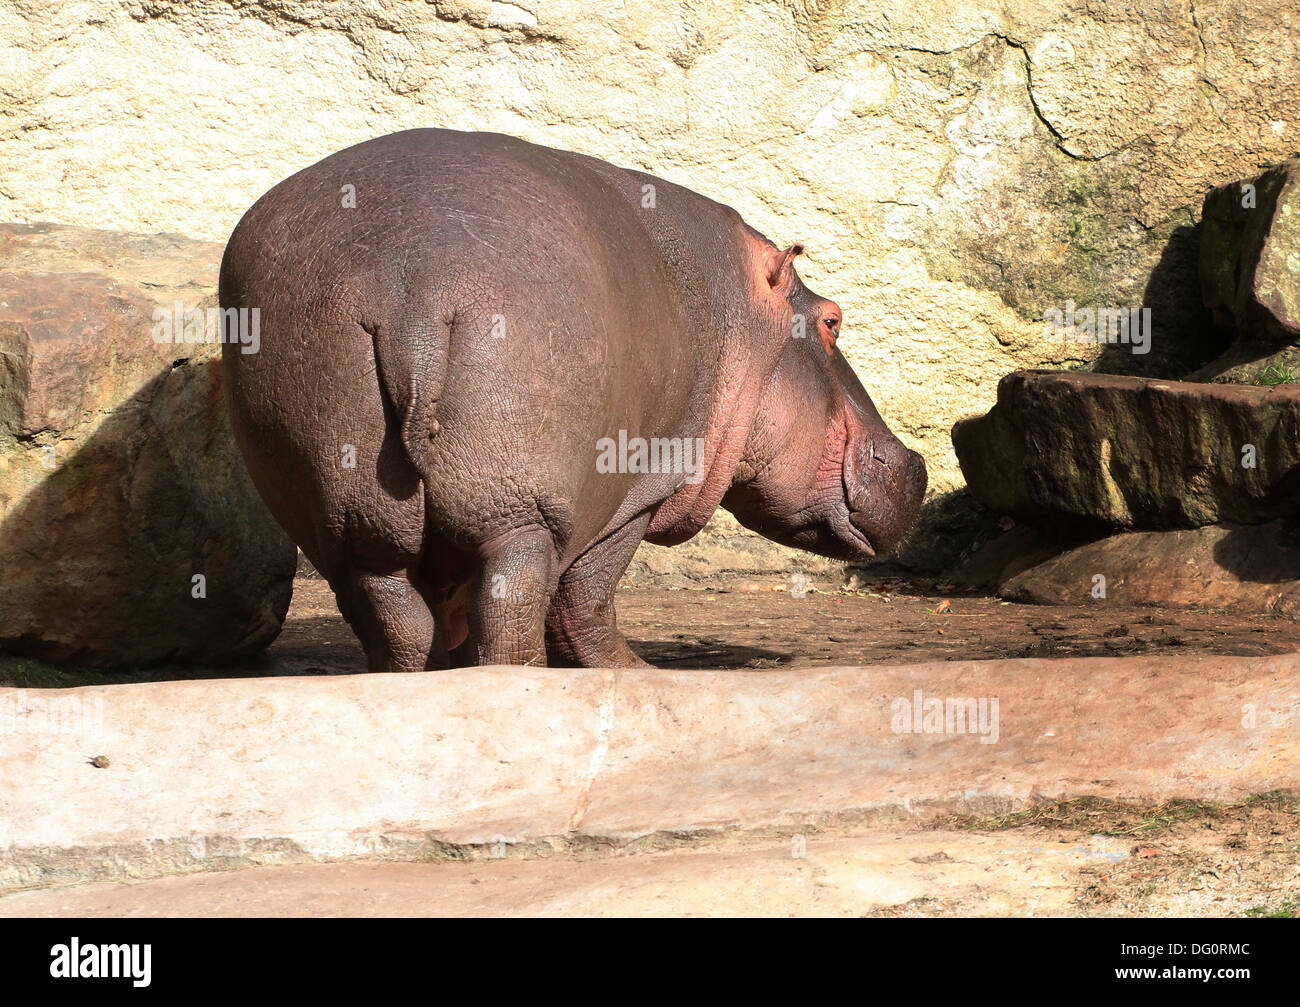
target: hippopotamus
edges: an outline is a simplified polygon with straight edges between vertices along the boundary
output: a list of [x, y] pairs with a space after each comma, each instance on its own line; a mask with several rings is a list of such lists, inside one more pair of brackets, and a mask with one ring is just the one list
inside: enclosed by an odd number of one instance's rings
[[890, 431], [837, 345], [844, 321], [840, 306], [805, 287], [794, 266], [803, 245], [777, 246], [724, 204], [647, 173], [503, 135], [429, 128], [399, 132], [352, 146], [294, 174], [261, 197], [237, 224], [224, 253], [218, 286], [223, 319], [252, 311], [260, 340], [223, 342], [223, 382], [234, 434], [253, 481], [272, 514], [330, 585], [374, 672], [480, 664], [618, 667], [643, 664], [617, 629], [615, 588], [642, 540], [671, 546], [694, 536], [719, 506], [768, 539], [828, 557], [860, 561], [893, 548], [916, 517], [926, 486], [925, 462]]

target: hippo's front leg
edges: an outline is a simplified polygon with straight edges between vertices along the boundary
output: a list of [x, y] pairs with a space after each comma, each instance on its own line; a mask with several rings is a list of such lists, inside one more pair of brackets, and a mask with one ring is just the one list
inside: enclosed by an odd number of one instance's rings
[[647, 513], [595, 544], [576, 560], [560, 579], [546, 622], [548, 656], [553, 666], [617, 668], [650, 666], [633, 652], [618, 629], [614, 603], [614, 592], [651, 520]]
[[469, 617], [469, 634], [463, 646], [473, 662], [479, 665], [509, 664], [542, 666], [546, 665], [545, 620], [555, 586], [555, 556], [551, 535], [543, 529], [534, 527], [512, 530], [479, 547], [479, 570]]

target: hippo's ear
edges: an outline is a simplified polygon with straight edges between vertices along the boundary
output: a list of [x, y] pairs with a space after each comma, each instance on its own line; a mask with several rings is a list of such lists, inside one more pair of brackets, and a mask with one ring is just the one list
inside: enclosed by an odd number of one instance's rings
[[769, 246], [765, 258], [765, 267], [767, 279], [770, 287], [783, 292], [789, 289], [792, 279], [793, 259], [804, 252], [804, 246], [800, 243], [796, 243], [782, 251], [773, 246]]

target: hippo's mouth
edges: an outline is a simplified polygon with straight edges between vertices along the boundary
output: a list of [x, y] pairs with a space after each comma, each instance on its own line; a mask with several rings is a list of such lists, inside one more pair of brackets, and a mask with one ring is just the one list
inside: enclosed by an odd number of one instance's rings
[[849, 538], [873, 557], [891, 551], [902, 538], [914, 519], [923, 499], [926, 483], [924, 462], [920, 455], [908, 449], [889, 433], [865, 438], [859, 430], [857, 438], [851, 422], [848, 427], [841, 470], [850, 531]]
[[876, 555], [876, 551], [864, 527], [868, 521], [868, 517], [864, 512], [850, 509], [848, 513], [848, 519], [845, 523], [845, 532], [847, 537], [861, 546], [868, 555], [873, 557]]

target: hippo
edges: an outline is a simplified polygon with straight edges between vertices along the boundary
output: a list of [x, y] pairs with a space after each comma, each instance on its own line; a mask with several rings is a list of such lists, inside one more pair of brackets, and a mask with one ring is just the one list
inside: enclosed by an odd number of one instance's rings
[[237, 443], [267, 508], [330, 585], [374, 672], [498, 664], [610, 668], [643, 665], [617, 628], [614, 592], [639, 543], [678, 544], [694, 536], [719, 506], [768, 539], [828, 557], [860, 561], [893, 548], [915, 518], [927, 487], [924, 461], [890, 431], [837, 346], [844, 318], [838, 305], [805, 287], [794, 266], [803, 245], [780, 247], [743, 221], [734, 209], [653, 175], [503, 135], [428, 128], [400, 132], [350, 146], [289, 177], [261, 197], [239, 221], [225, 249], [218, 284], [223, 319], [253, 311], [261, 339], [223, 342], [223, 384]]

